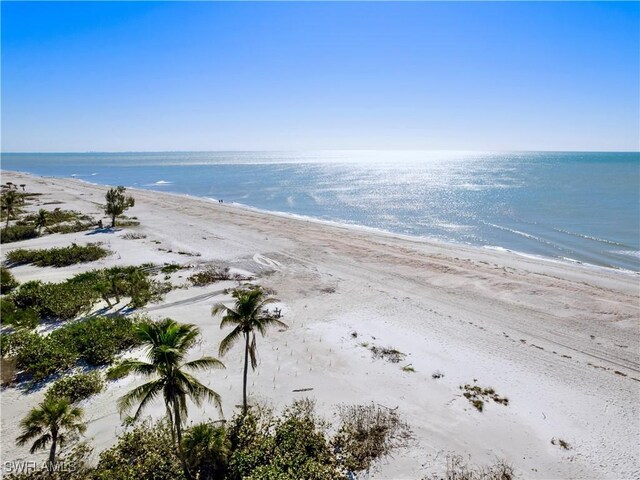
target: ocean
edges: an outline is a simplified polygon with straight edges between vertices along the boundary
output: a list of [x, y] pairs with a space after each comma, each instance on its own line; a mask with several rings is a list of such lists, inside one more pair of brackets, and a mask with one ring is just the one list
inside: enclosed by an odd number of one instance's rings
[[396, 233], [487, 248], [502, 249], [569, 262], [576, 262], [640, 272], [640, 153], [558, 152], [473, 153], [465, 152], [373, 151], [343, 151], [339, 152], [174, 152], [152, 153], [2, 153], [1, 168], [54, 177], [71, 177], [99, 184], [118, 185], [185, 194], [236, 203], [267, 211], [280, 212], [368, 227]]

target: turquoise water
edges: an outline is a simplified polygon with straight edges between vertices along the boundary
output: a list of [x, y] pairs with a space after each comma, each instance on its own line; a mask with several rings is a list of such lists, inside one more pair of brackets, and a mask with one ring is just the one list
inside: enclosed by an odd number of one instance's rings
[[500, 248], [563, 260], [640, 271], [640, 153], [560, 153], [360, 152], [226, 152], [43, 154], [2, 154], [2, 168], [50, 176], [71, 177], [102, 184], [127, 186], [180, 193], [235, 202], [261, 209], [367, 226], [392, 232], [492, 248]]

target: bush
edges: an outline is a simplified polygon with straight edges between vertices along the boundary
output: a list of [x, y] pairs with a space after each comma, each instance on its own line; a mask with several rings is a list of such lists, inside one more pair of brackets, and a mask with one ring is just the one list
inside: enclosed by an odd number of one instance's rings
[[19, 309], [15, 304], [12, 298], [8, 297], [0, 298], [0, 320], [3, 325], [12, 325], [16, 327], [23, 327], [31, 329], [35, 328], [39, 321], [39, 315], [35, 310], [30, 308], [26, 309]]
[[15, 355], [17, 359], [17, 368], [32, 376], [33, 382], [47, 378], [50, 374], [66, 371], [81, 361], [91, 366], [97, 366], [111, 363], [117, 353], [137, 345], [139, 342], [134, 333], [134, 328], [138, 321], [124, 316], [98, 317], [61, 327], [45, 337], [36, 333], [22, 331], [2, 336], [3, 355]]
[[104, 382], [99, 372], [94, 371], [89, 373], [78, 373], [58, 380], [46, 391], [45, 398], [56, 398], [67, 397], [72, 404], [101, 392], [104, 388]]
[[188, 279], [194, 286], [205, 286], [215, 282], [224, 280], [228, 280], [232, 278], [229, 272], [229, 268], [227, 267], [224, 268], [220, 267], [211, 267], [203, 271], [198, 272], [190, 276]]
[[8, 293], [18, 286], [18, 282], [10, 271], [6, 268], [0, 266], [0, 293], [4, 294]]
[[7, 227], [0, 229], [0, 243], [10, 243], [35, 238], [39, 236], [39, 234], [35, 228], [31, 225], [12, 225]]
[[101, 259], [110, 254], [110, 251], [96, 244], [88, 244], [84, 246], [73, 244], [68, 247], [35, 250], [19, 249], [8, 252], [6, 256], [8, 261], [13, 264], [32, 264], [43, 267], [48, 266], [62, 267], [79, 263], [85, 263]]
[[91, 288], [96, 292], [110, 305], [110, 300], [115, 297], [117, 303], [121, 296], [127, 296], [131, 298], [131, 305], [136, 308], [144, 306], [149, 302], [161, 299], [163, 294], [170, 290], [170, 284], [157, 282], [149, 278], [152, 265], [146, 264], [139, 266], [115, 267], [106, 269], [94, 270], [79, 274], [70, 279], [69, 282], [83, 284]]
[[206, 480], [223, 478], [226, 471], [228, 460], [231, 450], [231, 443], [226, 434], [224, 427], [215, 425], [211, 423], [200, 423], [191, 427], [185, 432], [183, 440], [183, 448], [186, 457], [185, 460], [191, 474], [197, 478], [202, 480]]
[[274, 418], [268, 410], [250, 411], [247, 415], [235, 417], [230, 424], [229, 434], [233, 449], [226, 479], [231, 480], [256, 480], [263, 479], [296, 480], [301, 478], [319, 480], [332, 480], [346, 477], [340, 471], [335, 457], [324, 434], [321, 423], [314, 415], [313, 404], [309, 401], [298, 401], [286, 410], [281, 418]]
[[185, 480], [184, 474], [170, 429], [166, 422], [160, 422], [155, 425], [144, 423], [123, 434], [115, 445], [100, 454], [99, 461], [93, 477], [97, 480]]
[[20, 309], [34, 309], [41, 318], [49, 318], [65, 320], [69, 320], [89, 311], [95, 304], [99, 297], [98, 293], [88, 285], [76, 282], [68, 281], [61, 283], [43, 283], [39, 281], [32, 281], [22, 284], [18, 290], [12, 294], [16, 306]]
[[411, 438], [411, 432], [406, 423], [402, 422], [396, 411], [372, 404], [370, 405], [362, 405], [340, 406], [339, 411], [340, 425], [338, 431], [332, 440], [333, 448], [340, 452], [341, 459], [345, 467], [351, 471], [369, 470], [372, 463], [391, 453], [394, 449], [405, 446]]

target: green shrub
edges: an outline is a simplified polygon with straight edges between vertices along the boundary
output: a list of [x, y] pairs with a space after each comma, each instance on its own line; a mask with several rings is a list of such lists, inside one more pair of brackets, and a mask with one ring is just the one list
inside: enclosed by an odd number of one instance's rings
[[10, 271], [6, 268], [0, 266], [0, 293], [4, 294], [8, 293], [18, 286], [18, 282]]
[[320, 480], [331, 480], [345, 478], [338, 467], [337, 460], [325, 436], [322, 423], [315, 417], [312, 403], [308, 401], [298, 401], [288, 408], [280, 418], [273, 417], [268, 411], [249, 411], [248, 415], [233, 417], [228, 433], [232, 443], [233, 452], [230, 459], [227, 480], [254, 480], [263, 479], [296, 480], [301, 478]]
[[7, 350], [16, 356], [16, 365], [18, 370], [22, 370], [28, 375], [32, 376], [32, 380], [36, 382], [44, 379], [53, 373], [65, 371], [72, 367], [77, 361], [76, 351], [72, 348], [60, 342], [58, 338], [45, 337], [33, 332], [19, 331], [9, 336]]
[[96, 244], [88, 244], [84, 246], [73, 244], [68, 247], [35, 250], [19, 249], [8, 252], [6, 256], [8, 261], [14, 264], [32, 264], [43, 267], [48, 266], [62, 267], [79, 263], [85, 263], [101, 259], [110, 254], [110, 251]]
[[53, 332], [50, 336], [60, 337], [62, 342], [68, 345], [73, 345], [79, 359], [83, 360], [93, 366], [105, 365], [113, 361], [117, 353], [137, 345], [139, 341], [134, 333], [134, 326], [137, 321], [125, 316], [114, 316], [112, 317], [97, 317], [68, 325]]
[[69, 320], [89, 311], [95, 304], [99, 297], [98, 293], [89, 285], [68, 281], [61, 283], [43, 283], [39, 281], [31, 281], [23, 284], [12, 294], [15, 304], [20, 309], [34, 309], [41, 318], [47, 318]]
[[94, 371], [89, 373], [80, 373], [65, 377], [58, 380], [51, 385], [45, 394], [45, 398], [59, 398], [64, 397], [68, 398], [71, 403], [73, 403], [83, 400], [101, 392], [104, 388], [104, 381], [99, 372]]
[[19, 309], [15, 304], [12, 298], [8, 297], [0, 298], [0, 320], [3, 325], [12, 325], [16, 327], [23, 327], [31, 329], [35, 328], [39, 321], [39, 314], [33, 309]]
[[138, 321], [124, 316], [98, 317], [60, 327], [46, 337], [33, 332], [19, 331], [9, 335], [3, 335], [2, 341], [3, 355], [15, 355], [17, 359], [17, 368], [32, 376], [33, 382], [47, 378], [51, 374], [65, 371], [82, 361], [91, 366], [98, 366], [112, 362], [116, 354], [137, 345], [138, 341], [134, 333], [134, 327]]
[[94, 221], [84, 222], [77, 221], [69, 224], [60, 224], [47, 227], [46, 231], [51, 234], [55, 233], [66, 234], [70, 233], [74, 233], [91, 229], [96, 225]]
[[7, 227], [0, 229], [0, 243], [10, 243], [35, 238], [39, 236], [39, 234], [35, 228], [31, 225], [12, 225]]
[[186, 456], [185, 461], [188, 466], [190, 472], [196, 478], [204, 480], [211, 479], [223, 478], [226, 470], [231, 449], [231, 443], [227, 436], [223, 426], [217, 426], [212, 423], [201, 423], [190, 427], [184, 434], [183, 441], [183, 450]]
[[115, 267], [90, 271], [76, 275], [68, 281], [72, 283], [80, 283], [89, 286], [95, 291], [109, 304], [112, 298], [119, 302], [121, 296], [128, 296], [131, 300], [131, 306], [138, 308], [144, 306], [149, 302], [159, 300], [172, 286], [168, 283], [160, 283], [150, 278], [151, 264], [145, 264], [140, 266]]
[[185, 478], [169, 426], [164, 422], [160, 422], [155, 425], [144, 423], [123, 434], [115, 445], [100, 454], [98, 465], [94, 472], [94, 479], [100, 480], [184, 480]]

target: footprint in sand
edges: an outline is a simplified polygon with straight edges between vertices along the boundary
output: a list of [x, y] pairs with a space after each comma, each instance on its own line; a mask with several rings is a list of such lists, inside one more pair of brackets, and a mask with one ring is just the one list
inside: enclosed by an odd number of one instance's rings
[[264, 256], [257, 253], [253, 256], [253, 260], [260, 265], [266, 267], [276, 270], [280, 270], [282, 267], [281, 263], [273, 259]]

